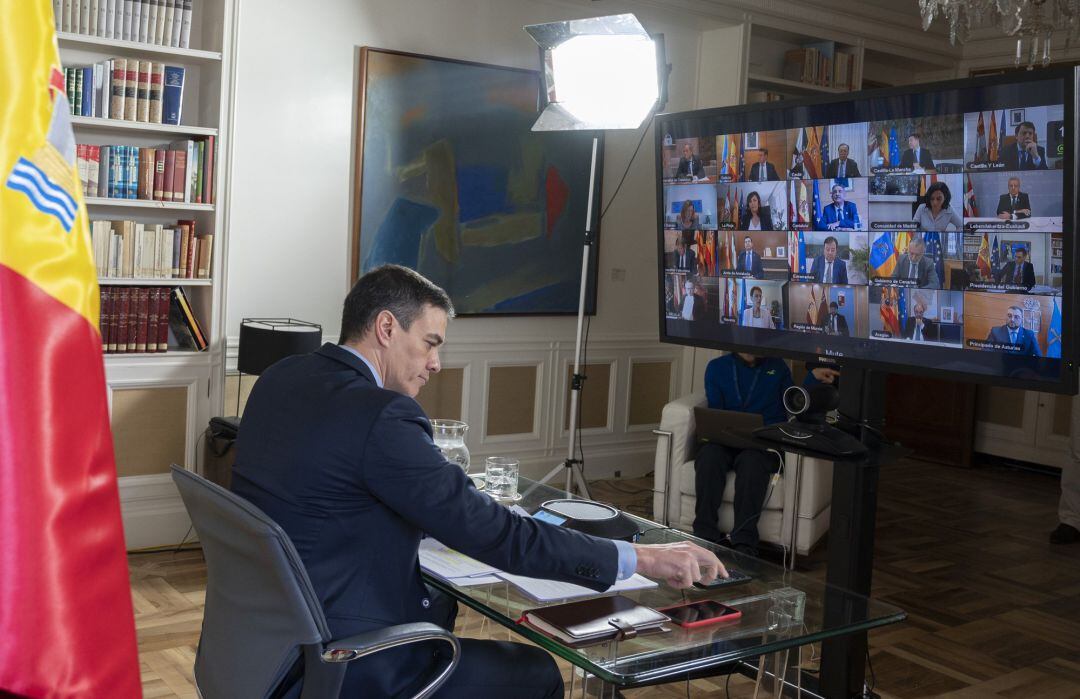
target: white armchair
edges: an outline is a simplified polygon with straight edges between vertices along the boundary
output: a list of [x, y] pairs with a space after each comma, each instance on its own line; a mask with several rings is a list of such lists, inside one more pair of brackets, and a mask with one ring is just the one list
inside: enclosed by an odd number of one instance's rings
[[[794, 564], [794, 552], [805, 556], [827, 531], [829, 526], [833, 463], [805, 456], [799, 468], [796, 455], [788, 454], [779, 478], [769, 491], [758, 525], [760, 540], [781, 546]], [[692, 531], [696, 498], [694, 461], [696, 446], [694, 407], [706, 406], [705, 393], [693, 393], [670, 402], [663, 408], [655, 459], [654, 492], [654, 516], [666, 525], [687, 531]], [[731, 471], [726, 485], [720, 515], [720, 530], [729, 532], [733, 525], [733, 498], [735, 473]]]

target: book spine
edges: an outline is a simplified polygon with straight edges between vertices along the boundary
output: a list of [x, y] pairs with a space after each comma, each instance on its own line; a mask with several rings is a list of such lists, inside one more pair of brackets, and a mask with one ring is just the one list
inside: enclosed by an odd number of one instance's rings
[[118, 38], [116, 35], [116, 4], [117, 0], [108, 0], [105, 4], [106, 8], [105, 21], [105, 38]]
[[154, 158], [154, 148], [139, 148], [139, 170], [138, 199], [153, 200]]
[[168, 348], [168, 341], [169, 317], [171, 289], [167, 288], [159, 288], [158, 307], [157, 352], [166, 352]]
[[100, 156], [101, 147], [97, 145], [89, 146], [88, 169], [88, 196], [96, 197], [100, 196], [99, 186]]
[[142, 0], [133, 0], [132, 7], [131, 34], [129, 38], [132, 41], [141, 41], [140, 34], [142, 7]]
[[75, 87], [74, 92], [74, 115], [78, 116], [82, 116], [83, 85], [84, 72], [80, 69], [74, 69], [74, 83]]
[[165, 155], [163, 194], [162, 201], [173, 201], [173, 180], [175, 173], [175, 151], [171, 150], [166, 150]]
[[164, 149], [159, 148], [155, 150], [155, 159], [153, 189], [153, 200], [164, 201], [164, 184], [165, 162], [165, 153]]
[[135, 0], [123, 0], [123, 22], [121, 40], [133, 40], [132, 29], [132, 25]]
[[164, 67], [162, 63], [154, 62], [151, 67], [149, 93], [150, 104], [149, 121], [158, 124], [162, 123], [162, 99], [163, 73]]
[[124, 103], [126, 94], [125, 86], [126, 76], [126, 59], [118, 58], [111, 61], [113, 65], [111, 80], [111, 95], [110, 112], [111, 118], [120, 119], [124, 119], [125, 109]]
[[120, 321], [122, 328], [121, 335], [122, 341], [118, 340], [118, 352], [133, 352], [135, 347], [135, 319], [136, 313], [133, 312], [133, 303], [132, 287], [123, 287], [122, 292], [121, 315]]
[[135, 277], [134, 266], [134, 254], [136, 245], [135, 236], [135, 223], [131, 220], [126, 220], [122, 222], [122, 234], [121, 238], [123, 255], [122, 256], [123, 265], [122, 270], [122, 276], [129, 278]]
[[147, 348], [147, 332], [149, 304], [149, 299], [148, 288], [144, 287], [140, 287], [136, 289], [138, 303], [135, 318], [135, 346], [134, 351], [137, 353], [145, 353]]
[[196, 263], [197, 241], [194, 228], [189, 225], [189, 241], [188, 248], [187, 271], [187, 278], [196, 278]]
[[179, 260], [179, 269], [178, 278], [191, 278], [187, 262], [188, 256], [188, 249], [190, 237], [190, 231], [186, 225], [177, 223], [180, 231]]
[[179, 41], [179, 47], [184, 48], [189, 48], [190, 32], [192, 17], [192, 0], [182, 0], [183, 11], [181, 23], [181, 27]]
[[196, 178], [194, 186], [195, 198], [195, 203], [203, 203], [204, 176], [205, 166], [205, 140], [199, 140], [197, 143], [196, 161], [198, 165], [196, 169]]
[[124, 106], [125, 110], [124, 119], [130, 121], [137, 121], [137, 107], [138, 67], [139, 61], [134, 59], [128, 59], [126, 63], [126, 67], [124, 83], [124, 89], [125, 93]]
[[89, 25], [90, 11], [90, 0], [82, 0], [79, 3], [79, 33], [86, 35], [90, 33]]
[[173, 33], [173, 27], [175, 12], [175, 4], [174, 0], [165, 0], [165, 5], [164, 22], [162, 36], [162, 43], [167, 46], [174, 46], [172, 39]]
[[210, 268], [212, 257], [213, 234], [205, 234], [198, 239], [198, 257], [196, 274], [196, 278], [205, 279], [210, 278]]
[[165, 66], [163, 81], [163, 124], [179, 125], [181, 123], [182, 101], [185, 74], [184, 67]]
[[115, 350], [115, 342], [110, 343], [112, 332], [112, 317], [113, 295], [113, 288], [108, 286], [103, 286], [101, 289], [101, 302], [100, 321], [99, 325], [102, 338], [102, 349], [103, 353], [108, 353]]
[[73, 7], [73, 0], [63, 0], [63, 8], [61, 14], [61, 30], [65, 32], [72, 32], [72, 22], [71, 22]]
[[136, 146], [128, 146], [129, 156], [127, 175], [128, 189], [128, 199], [138, 199], [138, 178], [139, 156], [138, 150]]
[[209, 204], [215, 204], [214, 188], [213, 190], [214, 182], [215, 148], [216, 138], [213, 136], [208, 136], [206, 140], [206, 162], [204, 170], [204, 183], [203, 202]]
[[95, 36], [99, 36], [98, 23], [98, 19], [100, 12], [100, 0], [88, 0], [88, 26], [87, 30], [90, 35]]
[[157, 22], [156, 26], [154, 43], [158, 45], [164, 45], [168, 43], [165, 40], [165, 28], [167, 16], [167, 3], [163, 0], [154, 0], [157, 4], [158, 8]]
[[150, 81], [151, 61], [138, 61], [137, 86], [137, 120], [141, 122], [149, 122], [150, 106], [150, 92], [149, 94]]
[[157, 0], [147, 0], [147, 4], [146, 9], [148, 10], [147, 15], [148, 19], [147, 24], [146, 41], [152, 44], [156, 44], [158, 17], [159, 6]]
[[175, 170], [173, 172], [173, 201], [188, 201], [185, 198], [185, 187], [188, 177], [188, 151], [184, 146], [179, 149], [174, 151], [176, 155], [173, 159], [173, 166]]

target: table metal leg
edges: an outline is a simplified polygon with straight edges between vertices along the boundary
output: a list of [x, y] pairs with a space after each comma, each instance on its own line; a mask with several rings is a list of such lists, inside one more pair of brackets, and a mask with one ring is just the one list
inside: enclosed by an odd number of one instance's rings
[[794, 570], [796, 560], [799, 522], [801, 506], [801, 480], [804, 455], [800, 454], [796, 455], [795, 471], [793, 481], [794, 488], [792, 522], [791, 521], [789, 546], [790, 552], [790, 560], [787, 566], [789, 570]]

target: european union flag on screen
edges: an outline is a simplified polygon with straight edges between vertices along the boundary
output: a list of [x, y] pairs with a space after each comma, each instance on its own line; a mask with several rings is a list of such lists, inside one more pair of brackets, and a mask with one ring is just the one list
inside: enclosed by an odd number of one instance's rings
[[1061, 358], [1061, 329], [1062, 321], [1059, 300], [1054, 297], [1053, 302], [1054, 306], [1051, 320], [1048, 332], [1048, 344], [1046, 356], [1052, 358]]
[[897, 315], [901, 332], [902, 334], [905, 329], [907, 317], [906, 302], [906, 289], [901, 288], [898, 290], [897, 301]]
[[890, 166], [899, 166], [901, 155], [895, 125], [890, 129], [889, 138], [889, 144]]
[[924, 234], [924, 239], [926, 246], [925, 254], [934, 262], [936, 274], [943, 287], [945, 286], [944, 271], [944, 266], [941, 241], [941, 233], [937, 232], [928, 232]]
[[996, 275], [999, 269], [1000, 262], [999, 245], [997, 236], [995, 235], [994, 237], [990, 255], [990, 264], [992, 273]]
[[871, 267], [878, 276], [886, 276], [891, 273], [891, 269], [887, 269], [887, 265], [891, 263], [895, 264], [895, 251], [890, 233], [884, 231], [874, 242], [871, 249], [869, 257], [869, 262]]
[[[802, 274], [806, 274], [806, 249], [805, 236], [803, 232], [799, 230], [798, 235], [797, 251], [798, 255], [798, 273]], [[791, 270], [794, 272], [797, 270]]]
[[819, 192], [819, 181], [814, 179], [813, 186], [813, 224], [815, 228], [820, 228], [821, 224], [822, 214], [821, 202]]
[[830, 156], [829, 154], [830, 150], [828, 138], [828, 127], [822, 127], [822, 138], [820, 146], [821, 156], [821, 161], [823, 170], [827, 169], [830, 160]]
[[741, 324], [744, 311], [750, 307], [747, 290], [746, 281], [745, 277], [741, 279], [741, 304], [739, 316]]

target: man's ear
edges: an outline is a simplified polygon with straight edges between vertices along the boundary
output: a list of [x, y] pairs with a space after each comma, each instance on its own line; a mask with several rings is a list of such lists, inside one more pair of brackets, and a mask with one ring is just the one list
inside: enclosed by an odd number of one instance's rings
[[396, 329], [396, 320], [393, 314], [387, 310], [382, 310], [376, 317], [374, 325], [375, 338], [379, 345], [384, 346], [388, 345]]

